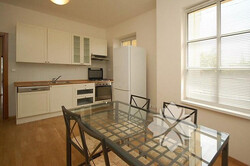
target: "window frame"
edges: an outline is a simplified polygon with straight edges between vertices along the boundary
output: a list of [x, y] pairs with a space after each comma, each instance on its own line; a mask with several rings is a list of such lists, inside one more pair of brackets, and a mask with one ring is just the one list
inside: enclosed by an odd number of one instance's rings
[[121, 43], [130, 41], [131, 44], [129, 45], [132, 46], [132, 41], [135, 40], [136, 40], [137, 43], [137, 41], [136, 36], [130, 36], [132, 37], [125, 38], [120, 40], [120, 45], [123, 46], [123, 44]]
[[[221, 44], [222, 38], [230, 36], [243, 34], [250, 33], [250, 29], [246, 30], [229, 33], [221, 34], [221, 2], [225, 0], [210, 0], [185, 10], [184, 38], [184, 50], [183, 77], [181, 101], [186, 104], [188, 104], [215, 111], [222, 112], [228, 114], [233, 115], [244, 118], [250, 119], [250, 109], [245, 109], [237, 107], [219, 104], [219, 80], [220, 74], [217, 73], [223, 71], [232, 70], [230, 71], [246, 70], [250, 71], [250, 67], [221, 67]], [[186, 97], [186, 90], [187, 72], [192, 70], [205, 71], [213, 71], [217, 72], [216, 77], [216, 99], [214, 103], [206, 101], [199, 100]], [[188, 17], [189, 13], [211, 6], [212, 5], [216, 5], [216, 35], [214, 36], [189, 40], [188, 35], [188, 26], [189, 28], [188, 21]], [[197, 42], [210, 40], [215, 38], [216, 42], [216, 46], [217, 58], [216, 67], [188, 67], [188, 53], [189, 49], [188, 44]]]

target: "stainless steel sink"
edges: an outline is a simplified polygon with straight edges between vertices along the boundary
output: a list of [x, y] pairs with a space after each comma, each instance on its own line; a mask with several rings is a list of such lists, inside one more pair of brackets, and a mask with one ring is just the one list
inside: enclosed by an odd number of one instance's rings
[[66, 84], [71, 82], [69, 81], [58, 81], [54, 83], [51, 84]]
[[49, 82], [42, 83], [34, 82], [36, 83], [32, 83], [32, 85], [49, 85]]
[[41, 82], [43, 83], [39, 82], [41, 83], [37, 82], [32, 83], [33, 86], [39, 86], [37, 85], [43, 86], [44, 84], [44, 86], [52, 84], [67, 84], [71, 82], [69, 81], [58, 81], [54, 83], [52, 82]]

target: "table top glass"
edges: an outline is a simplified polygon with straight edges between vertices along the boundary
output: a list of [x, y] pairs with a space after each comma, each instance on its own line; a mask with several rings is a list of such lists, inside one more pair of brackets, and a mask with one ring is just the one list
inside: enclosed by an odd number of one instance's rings
[[98, 134], [104, 136], [108, 146], [117, 154], [123, 158], [129, 165], [209, 165], [218, 155], [224, 145], [228, 142], [229, 134], [205, 127], [200, 125], [196, 125], [185, 120], [181, 121], [170, 117], [163, 116], [162, 113], [156, 113], [138, 108], [122, 102], [115, 101], [111, 102], [71, 109], [71, 111], [81, 115], [82, 122], [90, 129]]

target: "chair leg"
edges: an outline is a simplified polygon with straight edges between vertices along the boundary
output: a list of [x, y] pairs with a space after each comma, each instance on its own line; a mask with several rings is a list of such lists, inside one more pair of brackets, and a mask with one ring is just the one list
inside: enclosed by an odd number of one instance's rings
[[67, 166], [71, 166], [71, 145], [67, 139], [66, 148], [66, 154]]
[[104, 158], [105, 162], [105, 166], [110, 166], [110, 164], [108, 154], [108, 150], [106, 144], [104, 140], [102, 140], [102, 145]]

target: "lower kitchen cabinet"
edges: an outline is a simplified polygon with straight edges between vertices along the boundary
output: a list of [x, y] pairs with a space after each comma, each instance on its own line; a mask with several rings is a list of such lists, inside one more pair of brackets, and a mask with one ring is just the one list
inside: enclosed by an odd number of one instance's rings
[[92, 95], [87, 96], [87, 95], [83, 97], [81, 97], [76, 99], [76, 104], [75, 102], [76, 107], [81, 106], [92, 104], [94, 103], [94, 96]]
[[[84, 83], [82, 84], [74, 84], [56, 85], [48, 86], [48, 89], [41, 91], [40, 87], [20, 87], [26, 90], [25, 91], [21, 90], [17, 90], [17, 124], [44, 119], [56, 116], [62, 115], [62, 106], [64, 106], [68, 109], [81, 106], [92, 104], [95, 102], [95, 83]], [[29, 88], [32, 90], [40, 90], [38, 91], [30, 91], [25, 88]]]
[[37, 92], [30, 92], [18, 93], [18, 111], [17, 118], [21, 118], [26, 117], [37, 115], [44, 114], [49, 112], [49, 91], [39, 91]]
[[74, 97], [73, 106], [76, 107], [92, 104], [95, 102], [95, 84], [93, 83], [87, 83], [85, 84], [75, 84], [73, 89], [74, 93]]
[[68, 109], [73, 107], [73, 89], [72, 85], [54, 85], [56, 86], [51, 86], [50, 93], [50, 112], [54, 112], [61, 111], [61, 106], [65, 106]]

